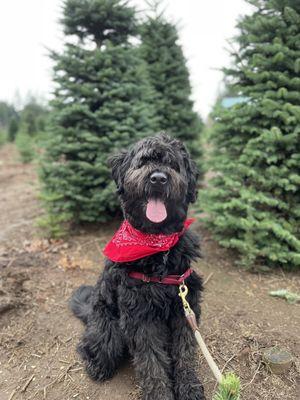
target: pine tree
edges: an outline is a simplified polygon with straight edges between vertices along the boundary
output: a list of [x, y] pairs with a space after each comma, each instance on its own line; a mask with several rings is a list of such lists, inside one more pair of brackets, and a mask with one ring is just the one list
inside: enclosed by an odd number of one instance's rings
[[35, 147], [33, 137], [26, 132], [28, 131], [20, 129], [22, 130], [19, 130], [16, 136], [15, 141], [16, 146], [19, 152], [19, 157], [21, 162], [25, 164], [32, 162], [36, 155]]
[[146, 62], [151, 84], [155, 91], [156, 95], [155, 100], [156, 112], [159, 118], [160, 129], [165, 131], [185, 142], [194, 157], [199, 160], [201, 154], [199, 138], [200, 133], [203, 126], [201, 119], [193, 109], [193, 103], [191, 99], [191, 88], [189, 80], [189, 73], [181, 46], [178, 42], [179, 38], [176, 26], [169, 22], [161, 15], [156, 14], [154, 17], [150, 17], [141, 25], [140, 29], [142, 41], [141, 50], [142, 57]]
[[[135, 10], [118, 0], [66, 0], [64, 7], [64, 16], [62, 20], [65, 34], [69, 39], [62, 54], [52, 53], [52, 57], [55, 62], [54, 73], [54, 80], [57, 86], [52, 104], [53, 108], [49, 133], [51, 138], [48, 144], [42, 168], [43, 195], [49, 210], [49, 225], [67, 220], [76, 221], [104, 222], [115, 216], [119, 207], [107, 162], [108, 155], [155, 131], [156, 123], [154, 112], [147, 103], [152, 94], [147, 78], [144, 64], [138, 56], [137, 50], [130, 43], [129, 39], [136, 34]], [[60, 233], [55, 229], [54, 234]]]
[[239, 49], [233, 56], [234, 67], [225, 70], [225, 74], [240, 95], [246, 97], [247, 101], [227, 109], [220, 107], [215, 111], [216, 122], [211, 137], [213, 148], [210, 163], [215, 176], [210, 182], [207, 192], [202, 194], [205, 209], [209, 215], [208, 222], [221, 244], [238, 250], [242, 256], [242, 262], [247, 265], [264, 263], [272, 266], [299, 267], [300, 261], [300, 134], [300, 6], [299, 0], [248, 0], [254, 7], [253, 13], [241, 19], [238, 26], [240, 31], [237, 41]]
[[18, 131], [19, 127], [18, 119], [15, 117], [13, 117], [10, 121], [8, 128], [8, 141], [13, 142], [14, 142], [15, 139]]
[[20, 112], [20, 129], [25, 132], [29, 135], [33, 137], [44, 131], [48, 112], [49, 111], [34, 98], [35, 97], [30, 97], [26, 104]]
[[18, 117], [18, 114], [13, 105], [11, 105], [4, 101], [0, 101], [0, 129], [7, 130], [9, 126], [11, 120]]

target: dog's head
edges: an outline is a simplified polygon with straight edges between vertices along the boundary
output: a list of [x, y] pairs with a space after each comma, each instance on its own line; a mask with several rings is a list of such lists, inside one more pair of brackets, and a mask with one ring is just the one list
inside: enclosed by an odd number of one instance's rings
[[198, 175], [197, 169], [184, 145], [179, 141], [164, 134], [143, 139], [125, 151], [111, 157], [110, 162], [113, 177], [116, 182], [125, 217], [136, 228], [142, 231], [152, 233], [169, 233], [181, 230], [187, 214], [188, 205], [196, 200], [197, 193], [196, 186]]

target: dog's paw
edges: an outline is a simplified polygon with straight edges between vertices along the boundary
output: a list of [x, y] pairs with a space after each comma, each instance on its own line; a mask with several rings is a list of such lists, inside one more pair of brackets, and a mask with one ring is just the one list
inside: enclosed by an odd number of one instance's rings
[[196, 383], [190, 383], [188, 384], [179, 384], [176, 389], [176, 400], [206, 400], [203, 387], [200, 383], [194, 384]]
[[144, 388], [142, 400], [175, 400], [175, 398], [172, 390], [170, 389], [172, 388], [162, 387], [164, 386], [159, 387], [159, 384], [156, 388], [149, 391], [145, 388]]
[[108, 379], [112, 378], [115, 372], [115, 369], [108, 366], [101, 365], [91, 362], [90, 362], [86, 364], [86, 371], [89, 377], [93, 380], [99, 382], [103, 382]]

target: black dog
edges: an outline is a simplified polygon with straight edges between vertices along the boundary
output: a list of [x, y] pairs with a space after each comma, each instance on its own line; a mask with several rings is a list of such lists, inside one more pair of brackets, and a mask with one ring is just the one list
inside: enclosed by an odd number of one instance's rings
[[[181, 232], [178, 242], [167, 252], [160, 252], [129, 262], [113, 262], [107, 258], [104, 271], [95, 287], [81, 286], [74, 294], [70, 303], [72, 311], [87, 325], [77, 350], [85, 362], [88, 374], [95, 380], [102, 381], [111, 377], [116, 371], [121, 362], [128, 354], [132, 357], [138, 379], [143, 392], [143, 398], [149, 400], [205, 400], [202, 385], [199, 381], [195, 368], [196, 344], [193, 333], [185, 318], [181, 301], [178, 295], [178, 286], [152, 282], [148, 278], [157, 276], [160, 280], [171, 274], [181, 275], [189, 269], [191, 262], [200, 256], [198, 238], [189, 230], [184, 230], [188, 207], [196, 198], [197, 170], [186, 149], [180, 142], [165, 135], [160, 135], [142, 140], [128, 150], [111, 158], [112, 175], [116, 182], [124, 213], [125, 220], [136, 230], [144, 233], [170, 235], [176, 232]], [[189, 290], [188, 300], [195, 313], [198, 323], [200, 316], [200, 295], [202, 288], [201, 278], [194, 272], [185, 281]], [[129, 276], [131, 271], [142, 272], [147, 277], [144, 281]]]

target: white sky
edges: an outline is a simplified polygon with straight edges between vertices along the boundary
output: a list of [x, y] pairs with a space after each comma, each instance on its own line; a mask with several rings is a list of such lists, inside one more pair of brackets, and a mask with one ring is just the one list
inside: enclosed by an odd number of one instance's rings
[[[49, 99], [51, 91], [51, 62], [47, 56], [47, 48], [58, 50], [62, 48], [63, 35], [58, 22], [60, 15], [61, 0], [1, 0], [0, 9], [0, 100], [16, 101], [17, 90], [22, 98], [29, 92]], [[205, 118], [214, 102], [223, 74], [217, 69], [229, 64], [229, 56], [225, 48], [229, 48], [226, 41], [234, 35], [236, 21], [239, 15], [243, 15], [249, 10], [249, 6], [242, 0], [164, 0], [167, 7], [167, 14], [174, 21], [180, 21], [180, 38], [191, 74], [191, 81], [193, 89], [193, 98], [195, 102], [195, 108]], [[130, 0], [140, 8], [144, 8], [144, 0]]]

